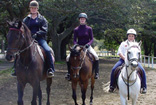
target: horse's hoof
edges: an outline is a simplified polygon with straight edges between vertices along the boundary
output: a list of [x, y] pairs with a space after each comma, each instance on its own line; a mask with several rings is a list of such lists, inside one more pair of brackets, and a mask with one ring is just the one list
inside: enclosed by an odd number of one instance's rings
[[93, 105], [93, 102], [90, 102], [90, 105]]

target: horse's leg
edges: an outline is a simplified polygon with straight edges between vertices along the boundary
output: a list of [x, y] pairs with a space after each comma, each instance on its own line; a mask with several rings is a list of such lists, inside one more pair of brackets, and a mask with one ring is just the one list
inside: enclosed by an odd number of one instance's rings
[[82, 96], [82, 100], [83, 104], [81, 105], [87, 105], [85, 104], [86, 94], [88, 84], [88, 80], [86, 80], [86, 81], [81, 83], [81, 88]]
[[32, 97], [31, 105], [37, 105], [36, 99], [37, 99], [39, 89], [40, 83], [40, 81], [35, 81], [35, 83], [33, 82], [35, 84], [32, 84], [33, 90], [33, 99]]
[[46, 87], [47, 95], [47, 105], [50, 105], [50, 100], [49, 100], [51, 88], [50, 89], [52, 82], [52, 78], [48, 78], [46, 79], [47, 83], [47, 89]]
[[138, 94], [135, 98], [134, 96], [132, 100], [132, 105], [136, 105], [136, 100], [137, 102]]
[[42, 105], [42, 93], [40, 85], [39, 84], [38, 95], [39, 101], [39, 105]]
[[90, 105], [94, 104], [93, 103], [93, 95], [94, 85], [95, 81], [94, 76], [92, 76], [91, 81], [91, 94], [90, 101]]
[[127, 105], [127, 102], [126, 97], [122, 96], [120, 92], [120, 97], [121, 105]]
[[19, 83], [18, 81], [17, 85], [18, 93], [18, 102], [17, 100], [18, 105], [23, 105], [23, 94], [25, 86], [25, 83]]
[[72, 81], [72, 98], [74, 99], [75, 105], [79, 105], [77, 103], [76, 90], [77, 85], [77, 81]]

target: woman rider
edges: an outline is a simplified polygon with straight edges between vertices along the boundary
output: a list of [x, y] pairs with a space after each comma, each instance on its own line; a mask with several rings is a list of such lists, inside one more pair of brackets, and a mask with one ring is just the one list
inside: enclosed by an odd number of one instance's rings
[[[135, 39], [137, 35], [136, 31], [134, 29], [130, 29], [127, 31], [127, 35], [128, 39], [120, 44], [120, 46], [118, 50], [118, 53], [117, 53], [120, 57], [119, 61], [116, 63], [112, 69], [110, 81], [110, 87], [109, 92], [113, 92], [116, 86], [115, 87], [115, 82], [116, 80], [114, 76], [114, 71], [115, 71], [117, 67], [121, 66], [124, 62], [125, 58], [125, 53], [128, 47], [127, 41], [128, 42], [135, 42]], [[143, 74], [143, 77], [141, 82], [142, 86], [141, 87], [142, 89], [141, 93], [145, 94], [146, 92], [146, 87], [147, 89], [146, 82], [146, 74], [144, 69], [140, 63], [138, 63], [138, 67], [142, 70]]]
[[[80, 45], [85, 46], [88, 50], [91, 54], [92, 53], [95, 58], [96, 61], [94, 62], [95, 68], [95, 79], [98, 79], [99, 77], [99, 60], [98, 56], [94, 50], [91, 45], [93, 42], [93, 33], [92, 28], [86, 25], [87, 15], [86, 13], [80, 13], [79, 15], [79, 19], [80, 25], [74, 29], [74, 46], [78, 45], [76, 44]], [[67, 63], [68, 72], [65, 78], [68, 78], [66, 79], [70, 80], [70, 64], [69, 60], [70, 54], [69, 54], [66, 59]]]
[[[30, 29], [32, 37], [36, 40], [37, 40], [37, 41], [41, 47], [45, 50], [47, 56], [48, 66], [49, 64], [48, 74], [47, 72], [48, 77], [53, 77], [54, 75], [54, 71], [55, 73], [53, 61], [51, 54], [51, 50], [46, 41], [46, 36], [48, 29], [48, 23], [46, 19], [47, 18], [45, 18], [38, 12], [39, 6], [38, 2], [34, 0], [30, 2], [29, 6], [30, 10], [30, 14], [27, 14], [29, 15], [25, 17], [23, 21], [27, 26]], [[13, 73], [16, 74], [16, 73], [17, 72]]]

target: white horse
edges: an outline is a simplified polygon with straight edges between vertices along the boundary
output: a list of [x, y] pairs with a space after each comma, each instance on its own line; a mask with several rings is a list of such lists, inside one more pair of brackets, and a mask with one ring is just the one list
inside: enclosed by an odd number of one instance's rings
[[140, 58], [141, 48], [140, 50], [141, 42], [137, 43], [138, 42], [129, 42], [128, 44], [128, 48], [125, 55], [126, 55], [125, 58], [125, 65], [121, 71], [121, 72], [118, 79], [118, 84], [120, 97], [121, 105], [127, 105], [127, 96], [129, 101], [129, 96], [132, 100], [132, 105], [136, 105], [136, 100], [137, 102], [138, 95], [140, 91], [141, 85], [141, 81], [137, 73], [136, 68], [138, 66], [138, 62]]

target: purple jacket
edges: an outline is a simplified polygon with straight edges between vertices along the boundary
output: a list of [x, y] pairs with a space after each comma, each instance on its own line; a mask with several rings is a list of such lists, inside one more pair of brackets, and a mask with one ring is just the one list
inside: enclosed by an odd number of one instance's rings
[[74, 29], [74, 44], [84, 45], [87, 44], [91, 45], [93, 42], [93, 35], [92, 28], [86, 25], [81, 25], [77, 27]]

